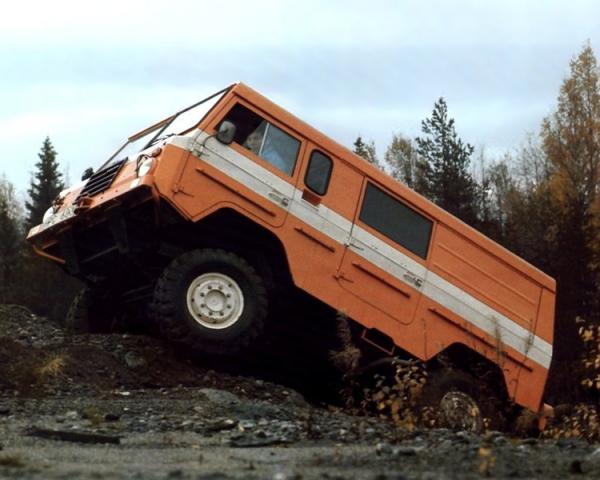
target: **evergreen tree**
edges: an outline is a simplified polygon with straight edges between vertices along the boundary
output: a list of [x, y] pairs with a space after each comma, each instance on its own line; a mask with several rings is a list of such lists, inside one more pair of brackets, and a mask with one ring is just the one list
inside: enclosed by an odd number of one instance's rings
[[422, 129], [424, 136], [415, 138], [418, 155], [423, 159], [419, 174], [423, 180], [422, 193], [439, 206], [472, 225], [476, 224], [477, 185], [469, 172], [470, 158], [474, 149], [472, 145], [463, 143], [455, 131], [454, 119], [448, 117], [447, 105], [443, 97], [435, 103], [431, 118], [422, 121]]
[[364, 159], [368, 162], [381, 169], [381, 166], [377, 157], [374, 143], [372, 140], [366, 144], [359, 135], [354, 143], [354, 147], [353, 152]]
[[59, 171], [56, 159], [57, 154], [49, 138], [47, 136], [43, 143], [40, 153], [38, 154], [39, 160], [36, 164], [36, 171], [33, 176], [28, 193], [31, 201], [26, 203], [26, 207], [28, 211], [28, 216], [27, 223], [29, 227], [39, 224], [42, 220], [45, 211], [51, 206], [53, 201], [65, 186], [61, 180], [62, 175]]
[[21, 259], [22, 235], [20, 224], [20, 205], [16, 198], [13, 186], [4, 177], [0, 177], [0, 303], [13, 301], [14, 293], [16, 289], [15, 281], [15, 277], [19, 269]]

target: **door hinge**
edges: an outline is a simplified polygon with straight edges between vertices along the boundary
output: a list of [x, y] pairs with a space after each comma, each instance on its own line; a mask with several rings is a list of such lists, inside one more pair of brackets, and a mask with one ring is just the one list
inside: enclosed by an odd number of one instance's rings
[[347, 247], [352, 247], [358, 250], [363, 251], [364, 251], [364, 247], [361, 246], [353, 242], [352, 239], [349, 239], [344, 245]]

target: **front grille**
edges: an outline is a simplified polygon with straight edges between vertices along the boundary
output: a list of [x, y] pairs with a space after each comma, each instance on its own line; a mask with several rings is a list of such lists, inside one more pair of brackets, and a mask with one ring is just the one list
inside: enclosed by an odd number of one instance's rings
[[92, 197], [108, 189], [114, 179], [127, 159], [126, 157], [125, 159], [115, 162], [93, 174], [88, 181], [78, 196], [76, 202], [83, 197]]

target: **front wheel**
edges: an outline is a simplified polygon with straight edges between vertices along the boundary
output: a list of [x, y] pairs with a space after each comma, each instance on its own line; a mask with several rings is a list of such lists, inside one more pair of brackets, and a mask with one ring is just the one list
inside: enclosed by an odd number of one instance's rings
[[160, 277], [155, 288], [152, 306], [153, 315], [163, 334], [170, 340], [188, 345], [196, 350], [212, 354], [228, 355], [237, 353], [249, 347], [263, 332], [268, 309], [267, 291], [263, 280], [253, 267], [243, 258], [233, 253], [218, 249], [203, 249], [188, 252], [173, 260]]

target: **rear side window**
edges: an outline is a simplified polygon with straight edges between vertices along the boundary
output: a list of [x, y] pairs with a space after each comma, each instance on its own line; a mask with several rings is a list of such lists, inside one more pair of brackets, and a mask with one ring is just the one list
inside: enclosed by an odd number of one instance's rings
[[236, 104], [224, 119], [230, 121], [236, 125], [236, 134], [234, 141], [288, 175], [292, 175], [294, 170], [301, 142], [252, 111], [240, 104]]
[[413, 253], [424, 259], [426, 258], [432, 230], [433, 222], [401, 202], [397, 200], [372, 184], [368, 184], [359, 217], [360, 220]]
[[315, 150], [311, 155], [305, 178], [305, 185], [311, 190], [319, 195], [324, 195], [327, 191], [333, 167], [333, 162], [329, 157], [320, 152]]

